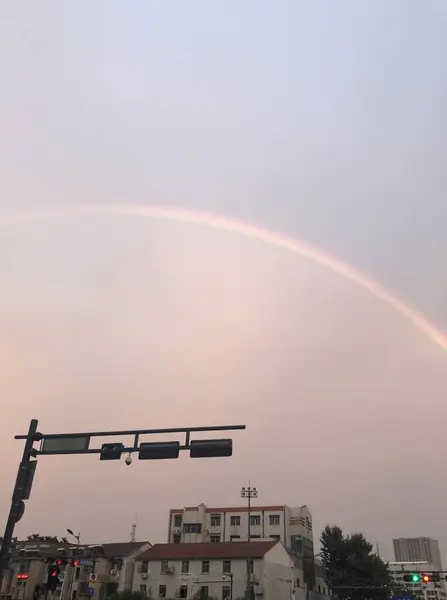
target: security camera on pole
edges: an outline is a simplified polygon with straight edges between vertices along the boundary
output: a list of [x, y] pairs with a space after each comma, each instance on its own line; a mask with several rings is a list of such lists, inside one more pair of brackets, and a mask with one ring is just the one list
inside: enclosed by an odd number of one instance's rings
[[[242, 487], [241, 492], [241, 498], [247, 498], [248, 502], [248, 544], [251, 540], [251, 498], [258, 498], [258, 492], [256, 487], [251, 487], [251, 482], [249, 481], [248, 487]], [[247, 600], [252, 600], [253, 594], [252, 590], [251, 575], [251, 561], [250, 557], [247, 557], [247, 587], [246, 592]]]

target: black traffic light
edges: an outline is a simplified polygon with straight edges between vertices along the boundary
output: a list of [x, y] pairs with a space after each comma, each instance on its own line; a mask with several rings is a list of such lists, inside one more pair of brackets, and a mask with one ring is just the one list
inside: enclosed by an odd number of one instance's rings
[[439, 582], [440, 580], [440, 574], [438, 573], [431, 573], [431, 581], [434, 582]]
[[420, 573], [405, 573], [403, 577], [404, 582], [419, 583], [421, 579], [421, 577]]
[[60, 571], [59, 567], [51, 565], [48, 568], [47, 589], [51, 591], [55, 591], [59, 582], [58, 576], [60, 572]]
[[108, 443], [102, 445], [101, 449], [100, 460], [119, 460], [123, 454], [124, 444], [120, 443]]
[[190, 457], [193, 458], [222, 457], [228, 457], [232, 456], [232, 439], [211, 439], [209, 440], [195, 440], [190, 442]]
[[141, 443], [139, 449], [139, 459], [143, 460], [178, 459], [180, 451], [180, 442], [174, 441], [170, 442]]

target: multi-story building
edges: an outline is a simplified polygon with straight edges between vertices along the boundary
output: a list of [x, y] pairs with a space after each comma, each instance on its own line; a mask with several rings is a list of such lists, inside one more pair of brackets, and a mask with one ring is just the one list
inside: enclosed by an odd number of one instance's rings
[[[133, 587], [133, 591], [138, 591], [155, 600], [166, 598], [191, 598], [198, 592], [219, 600], [235, 599], [244, 597], [247, 585], [247, 561], [250, 561], [251, 582], [256, 597], [265, 600], [305, 600], [307, 592], [303, 579], [303, 574], [295, 565], [294, 561], [281, 542], [274, 540], [253, 542], [229, 542], [211, 543], [207, 542], [156, 544], [137, 558]], [[313, 598], [327, 599], [322, 594], [312, 594]]]
[[62, 600], [71, 600], [89, 595], [93, 600], [103, 600], [116, 591], [132, 588], [135, 560], [137, 555], [151, 546], [149, 542], [119, 543], [73, 546], [72, 544], [43, 540], [29, 540], [14, 544], [12, 555], [2, 585], [2, 596], [9, 597], [13, 600], [32, 600], [41, 596], [45, 597], [46, 593], [49, 571], [57, 571], [56, 586], [52, 596]]
[[435, 569], [442, 570], [442, 563], [438, 541], [428, 537], [420, 537], [418, 538], [401, 538], [393, 539], [393, 543], [395, 559], [396, 562], [407, 562], [424, 561], [429, 563], [434, 566]]
[[[408, 591], [412, 593], [414, 597], [424, 600], [447, 600], [447, 594], [445, 590], [445, 583], [441, 580], [438, 582], [432, 582], [425, 584], [422, 579], [423, 573], [430, 573], [438, 570], [436, 566], [426, 561], [395, 561], [389, 563], [389, 571], [393, 587], [401, 592]], [[403, 580], [406, 573], [420, 574], [421, 578], [418, 582], [408, 581]]]
[[[188, 507], [181, 509], [171, 509], [169, 518], [168, 543], [178, 544], [183, 543], [247, 541], [248, 537], [248, 506], [230, 507], [207, 507], [204, 503], [196, 507]], [[270, 540], [282, 542], [287, 549], [298, 556], [312, 557], [314, 553], [313, 549], [312, 516], [307, 506], [291, 507], [284, 505], [274, 506], [252, 506], [250, 510], [250, 540]]]

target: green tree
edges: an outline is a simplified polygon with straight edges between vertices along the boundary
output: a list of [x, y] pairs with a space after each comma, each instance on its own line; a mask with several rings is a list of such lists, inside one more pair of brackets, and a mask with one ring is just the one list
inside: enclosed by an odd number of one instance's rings
[[386, 600], [390, 597], [391, 584], [388, 566], [373, 551], [373, 546], [359, 533], [344, 535], [340, 527], [327, 525], [323, 532], [320, 539], [322, 547], [322, 565], [326, 573], [326, 582], [332, 593], [342, 599], [361, 600], [365, 599], [378, 600]]

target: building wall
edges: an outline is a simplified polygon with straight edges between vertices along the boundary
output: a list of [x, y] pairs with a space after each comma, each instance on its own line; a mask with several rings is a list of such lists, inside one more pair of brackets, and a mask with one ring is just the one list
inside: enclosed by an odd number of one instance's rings
[[[202, 503], [200, 506], [170, 511], [168, 535], [168, 543], [192, 543], [216, 541], [246, 541], [248, 537], [248, 507], [220, 508], [208, 508]], [[299, 507], [278, 506], [274, 507], [260, 507], [252, 506], [250, 513], [252, 523], [250, 530], [252, 540], [261, 539], [276, 539], [284, 544], [288, 548], [297, 551], [301, 556], [303, 552], [308, 556], [313, 554], [312, 516], [307, 506]], [[189, 531], [195, 528], [201, 531]], [[258, 520], [255, 525], [252, 520]]]
[[420, 537], [418, 538], [401, 538], [393, 539], [393, 543], [395, 558], [395, 562], [404, 562], [425, 561], [435, 566], [438, 570], [442, 570], [442, 563], [438, 541], [434, 539], [426, 537]]
[[[292, 560], [282, 545], [278, 544], [271, 549], [264, 557], [262, 579], [261, 581], [264, 600], [276, 600], [276, 598], [282, 598], [289, 599], [291, 596], [296, 586], [296, 581], [297, 577]], [[255, 594], [257, 590], [257, 586], [255, 584]]]

